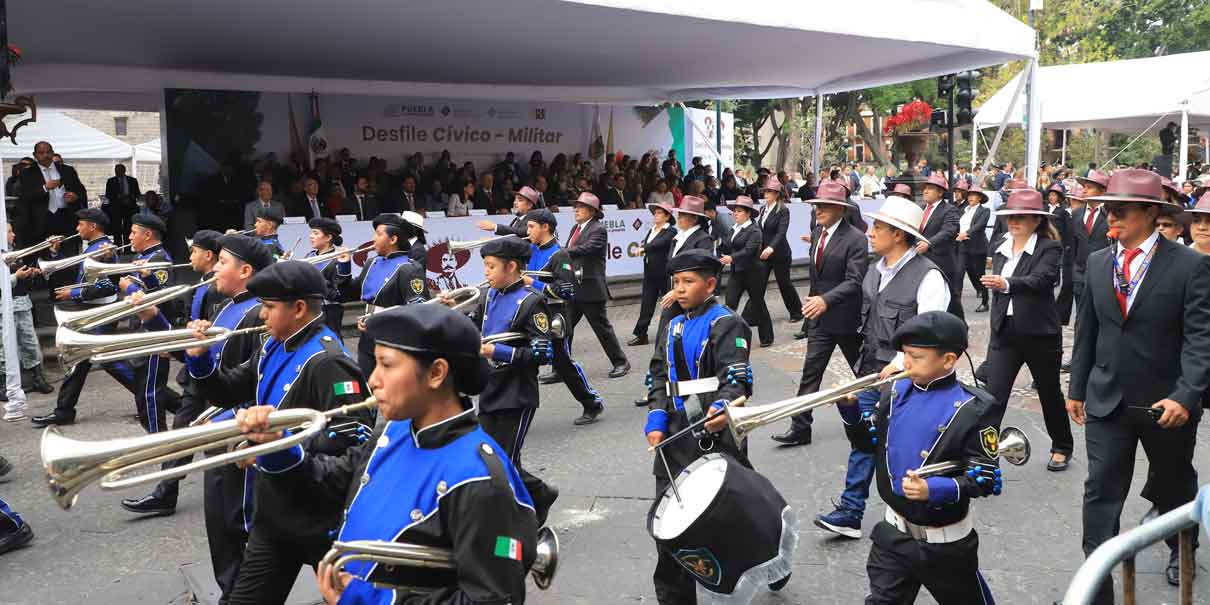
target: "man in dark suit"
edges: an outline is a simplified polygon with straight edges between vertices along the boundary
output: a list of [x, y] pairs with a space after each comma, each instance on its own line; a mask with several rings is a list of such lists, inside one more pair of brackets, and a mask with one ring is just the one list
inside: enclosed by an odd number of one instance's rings
[[[1193, 499], [1198, 491], [1197, 474], [1192, 462], [1202, 397], [1210, 383], [1210, 258], [1159, 236], [1154, 224], [1160, 214], [1180, 211], [1165, 202], [1160, 176], [1143, 169], [1122, 169], [1110, 177], [1106, 194], [1090, 201], [1101, 202], [1119, 236], [1116, 244], [1088, 256], [1085, 294], [1081, 297], [1072, 359], [1067, 409], [1072, 421], [1085, 426], [1088, 469], [1083, 506], [1083, 549], [1086, 555], [1119, 532], [1123, 502], [1129, 493], [1137, 446], [1141, 442], [1149, 462], [1150, 495], [1161, 515]], [[1166, 574], [1170, 584], [1179, 580], [1177, 535], [1167, 539], [1171, 551]], [[1112, 581], [1107, 579], [1101, 586], [1094, 603], [1113, 603]]]
[[951, 295], [947, 311], [963, 319], [964, 313], [955, 283], [958, 282], [959, 275], [956, 256], [956, 239], [959, 229], [960, 212], [951, 204], [943, 199], [948, 189], [947, 179], [940, 173], [929, 174], [928, 180], [923, 184], [922, 195], [924, 202], [924, 218], [919, 230], [927, 238], [916, 243], [916, 253], [924, 256], [933, 262], [942, 272], [950, 286]]
[[[48, 235], [73, 235], [76, 222], [75, 213], [87, 205], [87, 193], [76, 172], [71, 166], [53, 161], [54, 152], [50, 142], [42, 141], [36, 144], [34, 150], [35, 163], [21, 172], [20, 177], [21, 190], [19, 208], [21, 215], [13, 227], [22, 240], [18, 247], [27, 247], [44, 241]], [[78, 242], [73, 240], [64, 245], [60, 253], [68, 255], [78, 248]]]
[[308, 221], [314, 218], [320, 217], [333, 218], [331, 213], [319, 196], [319, 183], [317, 178], [311, 174], [304, 178], [303, 192], [296, 196], [288, 208], [288, 216], [302, 216]]
[[605, 306], [609, 296], [606, 278], [606, 256], [608, 245], [608, 233], [600, 221], [603, 216], [600, 201], [595, 195], [586, 192], [579, 195], [574, 208], [576, 224], [571, 231], [565, 249], [572, 259], [573, 269], [582, 271], [581, 282], [571, 303], [567, 307], [566, 327], [568, 346], [572, 343], [575, 328], [581, 318], [586, 318], [591, 326], [613, 367], [609, 373], [609, 378], [618, 378], [626, 375], [631, 368], [609, 320]]
[[494, 177], [490, 172], [486, 172], [480, 176], [480, 185], [476, 187], [473, 197], [473, 207], [476, 209], [486, 210], [488, 214], [497, 214], [499, 209], [497, 204], [498, 194], [495, 190], [494, 185]]
[[114, 169], [115, 175], [107, 180], [106, 187], [106, 204], [104, 210], [109, 215], [114, 235], [115, 244], [123, 244], [130, 231], [130, 219], [138, 209], [136, 201], [140, 194], [139, 184], [136, 178], [127, 175], [125, 165], [117, 164]]
[[[986, 270], [986, 261], [988, 254], [986, 227], [990, 219], [991, 212], [983, 205], [989, 198], [979, 185], [970, 185], [966, 193], [966, 204], [961, 210], [959, 217], [959, 232], [956, 238], [959, 268], [965, 275], [980, 296], [981, 302], [974, 312], [988, 312], [988, 291], [980, 281]], [[963, 288], [963, 278], [960, 273], [957, 280], [957, 295], [961, 296]]]
[[625, 176], [620, 172], [612, 175], [610, 185], [603, 193], [601, 200], [602, 205], [612, 205], [620, 209], [625, 208], [625, 199], [623, 191], [625, 190]]
[[1083, 197], [1086, 201], [1085, 207], [1074, 212], [1071, 218], [1073, 251], [1073, 274], [1074, 296], [1078, 307], [1084, 288], [1087, 262], [1090, 254], [1109, 246], [1107, 217], [1101, 208], [1101, 202], [1091, 199], [1105, 194], [1109, 179], [1106, 174], [1091, 169], [1086, 177], [1077, 177], [1077, 181], [1083, 186]]
[[370, 221], [380, 213], [376, 197], [369, 192], [369, 178], [365, 175], [358, 175], [354, 182], [354, 189], [347, 201], [348, 206], [347, 213], [356, 215], [358, 221]]
[[[850, 367], [855, 368], [860, 360], [860, 341], [858, 333], [862, 303], [861, 285], [868, 269], [868, 241], [864, 234], [843, 218], [853, 205], [849, 200], [847, 190], [837, 182], [825, 181], [818, 188], [815, 199], [809, 201], [814, 205], [818, 225], [812, 234], [810, 273], [810, 289], [801, 309], [806, 318], [804, 328], [808, 341], [797, 396], [818, 391], [825, 371], [835, 349], [839, 347]], [[793, 417], [790, 428], [784, 433], [773, 436], [773, 440], [784, 445], [804, 445], [812, 443], [813, 413], [808, 411]]]

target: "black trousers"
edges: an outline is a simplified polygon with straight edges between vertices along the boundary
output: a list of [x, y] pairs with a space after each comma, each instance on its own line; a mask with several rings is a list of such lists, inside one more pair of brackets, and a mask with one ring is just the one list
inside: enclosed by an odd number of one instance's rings
[[1062, 325], [1067, 326], [1070, 320], [1073, 308], [1074, 300], [1074, 290], [1073, 277], [1074, 267], [1071, 259], [1065, 256], [1062, 262], [1061, 269], [1061, 278], [1060, 289], [1056, 299], [1056, 303], [1060, 321]]
[[[1119, 533], [1121, 512], [1130, 488], [1137, 446], [1141, 443], [1148, 460], [1151, 487], [1149, 497], [1155, 504], [1159, 513], [1163, 514], [1194, 499], [1198, 491], [1197, 472], [1191, 461], [1196, 441], [1197, 419], [1175, 429], [1162, 429], [1144, 410], [1128, 407], [1124, 401], [1115, 411], [1103, 418], [1088, 416], [1085, 433], [1089, 467], [1084, 486], [1082, 547], [1086, 555]], [[1113, 604], [1112, 580], [1103, 583], [1093, 602], [1099, 604]], [[1174, 535], [1165, 540], [1170, 549], [1177, 548], [1179, 536]], [[1149, 405], [1154, 402], [1140, 402], [1132, 405]]]
[[870, 591], [865, 600], [866, 605], [901, 605], [915, 602], [922, 585], [940, 605], [992, 605], [994, 601], [989, 588], [978, 570], [978, 534], [973, 530], [967, 537], [951, 543], [935, 544], [917, 540], [881, 520], [872, 531], [872, 545], [866, 565]]
[[669, 284], [666, 276], [645, 276], [642, 287], [640, 314], [632, 332], [634, 336], [646, 336], [660, 298], [668, 291]]
[[627, 358], [620, 345], [605, 308], [605, 301], [599, 302], [574, 302], [566, 305], [566, 338], [569, 348], [573, 341], [575, 329], [582, 317], [586, 318], [588, 322], [613, 366], [618, 366], [627, 363]]
[[758, 336], [761, 343], [771, 343], [774, 337], [770, 314], [766, 304], [764, 296], [767, 285], [766, 281], [759, 279], [760, 271], [752, 270], [744, 274], [731, 273], [726, 286], [725, 305], [735, 311], [739, 313], [739, 303], [744, 293], [748, 293], [748, 306], [756, 321], [758, 328]]
[[204, 472], [204, 518], [212, 566], [221, 593], [219, 604], [228, 603], [239, 575], [248, 539], [243, 502], [246, 485], [250, 481], [245, 472], [232, 464]]
[[[839, 335], [829, 334], [817, 329], [808, 329], [807, 347], [797, 392], [799, 396], [818, 391], [821, 385], [824, 374], [835, 349], [839, 346], [850, 368], [856, 368], [860, 360], [860, 339], [857, 333]], [[793, 416], [791, 424], [791, 431], [808, 433], [812, 430], [813, 416], [813, 409]]]
[[136, 408], [141, 426], [150, 433], [154, 433], [167, 430], [166, 412], [176, 413], [180, 407], [179, 395], [167, 387], [169, 376], [169, 359], [158, 356], [151, 356], [142, 364], [135, 367], [136, 385], [138, 390], [135, 394]]
[[1012, 387], [1022, 365], [1026, 365], [1034, 379], [1039, 396], [1046, 428], [1051, 440], [1051, 452], [1070, 456], [1074, 445], [1070, 422], [1066, 409], [1065, 399], [1060, 388], [1059, 372], [1062, 355], [1062, 340], [1060, 334], [1046, 335], [1022, 334], [1015, 327], [1015, 317], [1006, 317], [1000, 331], [992, 333], [987, 359], [988, 367], [988, 391], [995, 397], [1003, 417]]
[[[982, 285], [980, 278], [986, 273], [986, 256], [982, 254], [969, 254], [961, 256], [963, 263], [963, 270], [965, 277], [972, 285], [984, 305], [988, 305], [988, 291], [986, 287]], [[963, 275], [959, 274], [957, 278], [956, 289], [958, 298], [961, 297], [964, 287]]]
[[128, 203], [121, 203], [111, 200], [102, 208], [110, 220], [110, 225], [106, 232], [111, 234], [115, 245], [125, 244], [130, 232], [132, 216], [138, 211], [138, 206], [132, 200]]
[[[91, 361], [85, 360], [76, 365], [65, 377], [58, 393], [55, 411], [59, 416], [67, 418], [75, 418], [78, 401], [91, 367]], [[136, 371], [125, 361], [102, 364], [103, 369], [120, 384], [137, 398], [139, 397], [140, 385]]]
[[358, 331], [359, 336], [357, 350], [357, 357], [358, 365], [364, 376], [368, 378], [373, 372], [376, 367], [376, 359], [374, 355], [375, 344], [373, 338], [368, 338], [365, 332]]
[[572, 356], [567, 338], [559, 339], [551, 338], [553, 352], [552, 369], [569, 390], [575, 400], [580, 403], [586, 412], [604, 407], [600, 395], [589, 383], [583, 368]]
[[259, 532], [254, 529], [248, 540], [238, 578], [228, 601], [232, 605], [265, 605], [280, 604], [285, 602], [301, 568], [306, 565], [316, 568], [332, 543], [328, 540], [302, 541], [267, 535], [264, 531]]
[[761, 280], [766, 286], [761, 289], [760, 298], [763, 302], [764, 294], [767, 288], [769, 273], [773, 273], [785, 307], [790, 318], [802, 318], [802, 303], [791, 280], [790, 273], [791, 259], [789, 255], [783, 256], [774, 254], [764, 263]]
[[483, 430], [504, 449], [520, 475], [523, 483], [535, 503], [535, 511], [541, 525], [547, 517], [549, 508], [539, 509], [539, 503], [549, 503], [549, 492], [551, 488], [542, 480], [528, 472], [522, 465], [522, 447], [537, 408], [514, 408], [487, 412], [480, 412], [478, 418]]
[[[652, 577], [656, 592], [657, 602], [661, 605], [693, 605], [697, 604], [695, 580], [677, 561], [672, 555], [657, 547], [657, 563]], [[656, 476], [656, 502], [662, 498], [670, 482], [664, 477]]]
[[[963, 275], [964, 271], [960, 268], [957, 268], [944, 274], [950, 289], [950, 299], [947, 310], [950, 313], [960, 318], [965, 319], [964, 311], [961, 298]], [[954, 265], [959, 261], [955, 256]]]

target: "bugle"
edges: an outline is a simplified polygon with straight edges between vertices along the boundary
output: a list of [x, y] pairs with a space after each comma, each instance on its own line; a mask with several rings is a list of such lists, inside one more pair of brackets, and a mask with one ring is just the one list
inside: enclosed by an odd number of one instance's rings
[[[179, 330], [157, 331], [132, 334], [93, 334], [77, 331], [62, 325], [56, 330], [55, 343], [61, 365], [65, 367], [72, 367], [84, 360], [91, 359], [99, 363], [104, 362], [93, 358], [98, 355], [135, 348], [174, 342], [187, 335], [195, 342], [199, 342], [190, 330]], [[206, 334], [216, 336], [225, 331], [221, 328], [211, 328]]]
[[[370, 540], [344, 542], [336, 541], [321, 561], [331, 566], [330, 571], [334, 585], [340, 586], [340, 573], [351, 562], [366, 561], [385, 566], [416, 567], [434, 569], [456, 569], [456, 562], [452, 550], [446, 548], [405, 543]], [[542, 527], [537, 532], [535, 548], [535, 559], [530, 569], [531, 576], [539, 589], [544, 590], [549, 588], [557, 572], [559, 555], [559, 543], [556, 533], [548, 527]], [[405, 589], [409, 587], [375, 583], [375, 587]]]
[[90, 252], [85, 252], [74, 256], [56, 260], [42, 259], [38, 260], [38, 267], [45, 277], [62, 270], [74, 266], [83, 262], [88, 259], [104, 255], [110, 253], [115, 253], [126, 248], [131, 244], [127, 244], [120, 247], [103, 247]]
[[52, 236], [40, 243], [25, 248], [3, 253], [0, 257], [4, 264], [11, 264], [27, 256], [38, 253], [49, 248], [53, 245], [57, 243], [61, 244], [72, 239], [79, 237], [78, 233], [67, 237], [59, 236]]
[[351, 256], [359, 252], [367, 250], [374, 244], [370, 242], [355, 249], [342, 248], [338, 248], [331, 251], [313, 256], [303, 258], [298, 260], [312, 264], [317, 264], [338, 258], [346, 254]]
[[134, 437], [94, 441], [77, 440], [64, 436], [57, 426], [48, 427], [43, 434], [40, 447], [41, 459], [53, 499], [65, 510], [72, 507], [84, 487], [99, 479], [102, 490], [118, 490], [185, 476], [195, 471], [212, 469], [241, 460], [291, 448], [322, 432], [328, 420], [334, 417], [376, 406], [377, 401], [372, 397], [364, 401], [325, 411], [301, 408], [273, 411], [268, 417], [268, 432], [285, 431], [290, 433], [284, 438], [200, 459], [178, 467], [128, 477], [135, 470], [191, 456], [200, 452], [237, 445], [247, 439], [234, 420], [230, 420]]
[[[1016, 427], [1008, 426], [1000, 430], [998, 438], [996, 457], [1001, 458], [1013, 465], [1020, 466], [1028, 462], [1031, 453], [1029, 440], [1023, 431]], [[924, 465], [915, 470], [916, 475], [922, 478], [947, 475], [957, 472], [963, 472], [972, 467], [981, 465], [977, 459], [971, 460], [953, 460]]]
[[[207, 338], [198, 339], [192, 330], [186, 329], [164, 331], [159, 334], [175, 333], [176, 337], [171, 339], [167, 338], [161, 342], [142, 345], [129, 345], [125, 347], [93, 354], [89, 359], [95, 363], [108, 363], [123, 360], [149, 357], [155, 355], [180, 351], [198, 347], [209, 347], [241, 334], [254, 334], [267, 331], [268, 327], [263, 325], [233, 330], [212, 326], [206, 330]], [[128, 341], [131, 335], [123, 335]]]
[[100, 278], [144, 271], [152, 271], [164, 269], [174, 269], [190, 267], [190, 262], [174, 264], [169, 261], [159, 261], [140, 263], [136, 262], [124, 263], [105, 263], [92, 258], [84, 259], [81, 271], [86, 282], [94, 282]]
[[160, 303], [177, 298], [191, 292], [197, 288], [214, 282], [215, 278], [211, 277], [196, 284], [166, 287], [144, 295], [138, 304], [125, 300], [121, 300], [94, 308], [74, 311], [68, 311], [56, 307], [55, 316], [58, 324], [79, 331], [90, 331], [102, 326], [136, 314]]
[[[548, 271], [535, 270], [533, 271], [522, 271], [523, 276], [527, 276], [532, 278], [545, 279], [553, 279], [556, 277], [554, 272]], [[578, 283], [582, 280], [583, 272], [583, 268], [578, 268], [573, 271], [573, 276]]]
[[[452, 240], [448, 242], [448, 250], [452, 253], [470, 250], [478, 248], [491, 242], [506, 238], [512, 238], [519, 237], [514, 234], [508, 234], [476, 240], [468, 240], [466, 241]], [[529, 238], [518, 238], [526, 241]]]

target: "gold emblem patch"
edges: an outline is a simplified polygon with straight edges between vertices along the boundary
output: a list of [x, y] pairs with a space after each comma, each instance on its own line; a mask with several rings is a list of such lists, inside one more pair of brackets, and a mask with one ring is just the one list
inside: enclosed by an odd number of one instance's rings
[[544, 334], [548, 332], [549, 328], [549, 321], [547, 315], [544, 313], [540, 312], [533, 315], [533, 321], [538, 330]]
[[169, 278], [168, 270], [157, 270], [154, 274], [159, 283], [163, 285], [167, 283]]
[[414, 293], [419, 294], [423, 292], [424, 286], [424, 281], [418, 278], [410, 280], [410, 286]]
[[996, 458], [998, 453], [998, 433], [995, 427], [986, 427], [980, 431], [981, 443], [984, 454], [989, 458]]

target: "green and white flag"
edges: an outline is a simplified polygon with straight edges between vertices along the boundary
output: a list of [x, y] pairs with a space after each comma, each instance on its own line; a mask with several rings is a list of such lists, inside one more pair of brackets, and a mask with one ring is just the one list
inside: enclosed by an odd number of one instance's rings
[[348, 382], [334, 383], [333, 386], [333, 393], [338, 396], [345, 395], [359, 394], [361, 391], [359, 382], [354, 381], [346, 381]]
[[520, 561], [522, 560], [522, 556], [521, 543], [514, 538], [502, 536], [497, 536], [495, 546], [494, 555], [498, 557]]
[[310, 97], [311, 99], [312, 121], [310, 126], [307, 150], [309, 154], [309, 161], [311, 166], [314, 167], [316, 159], [328, 157], [328, 144], [322, 122], [320, 117], [318, 95], [313, 92]]

